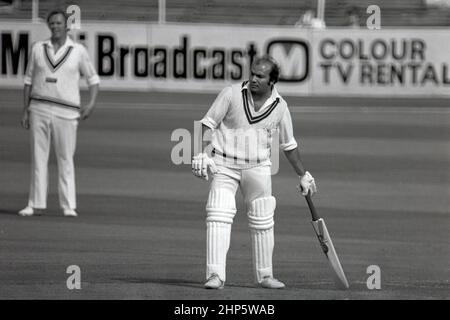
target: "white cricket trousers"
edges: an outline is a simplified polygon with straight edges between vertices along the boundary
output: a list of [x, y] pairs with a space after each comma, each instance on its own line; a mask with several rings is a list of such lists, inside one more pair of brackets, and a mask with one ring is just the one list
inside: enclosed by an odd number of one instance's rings
[[76, 200], [75, 175], [73, 158], [76, 147], [76, 140], [78, 120], [60, 118], [53, 115], [46, 115], [30, 111], [30, 118], [31, 156], [31, 170], [30, 189], [28, 206], [39, 209], [45, 209], [47, 205], [48, 181], [48, 164], [51, 141], [53, 140], [54, 147], [58, 168], [58, 190], [60, 206], [63, 209], [76, 209]]
[[[226, 281], [226, 258], [230, 244], [231, 228], [236, 211], [235, 194], [240, 187], [247, 208], [252, 244], [252, 250], [255, 281], [259, 283], [266, 276], [273, 277], [272, 262], [272, 257], [274, 245], [274, 239], [273, 216], [275, 208], [275, 200], [272, 196], [271, 171], [270, 165], [256, 167], [248, 169], [234, 169], [217, 165], [218, 172], [213, 177], [210, 188], [206, 209], [207, 213], [206, 258], [206, 280], [216, 273], [222, 281]], [[262, 203], [268, 210], [253, 210], [255, 205]]]

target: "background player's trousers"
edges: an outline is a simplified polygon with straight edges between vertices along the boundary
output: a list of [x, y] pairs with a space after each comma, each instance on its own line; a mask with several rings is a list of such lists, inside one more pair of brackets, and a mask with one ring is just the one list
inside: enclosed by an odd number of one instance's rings
[[39, 209], [45, 209], [47, 205], [48, 181], [48, 164], [51, 142], [53, 140], [54, 147], [58, 168], [58, 191], [60, 206], [64, 209], [76, 209], [75, 175], [73, 158], [76, 146], [76, 139], [78, 120], [74, 119], [66, 119], [30, 111], [30, 118], [31, 156], [31, 170], [30, 189], [28, 206]]

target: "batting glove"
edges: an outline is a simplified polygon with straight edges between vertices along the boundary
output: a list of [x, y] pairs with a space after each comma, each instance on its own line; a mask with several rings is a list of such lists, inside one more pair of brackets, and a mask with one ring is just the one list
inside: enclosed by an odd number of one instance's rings
[[315, 181], [312, 175], [311, 175], [307, 170], [303, 176], [299, 176], [300, 182], [300, 183], [297, 187], [303, 196], [307, 195], [309, 191], [311, 192], [311, 196], [317, 193], [317, 187], [315, 183]]
[[217, 169], [215, 164], [213, 160], [212, 159], [208, 157], [206, 153], [199, 153], [198, 155], [193, 157], [192, 162], [192, 171], [194, 175], [194, 176], [207, 180], [209, 179], [208, 174], [208, 168], [210, 172], [212, 174], [213, 174], [217, 173]]

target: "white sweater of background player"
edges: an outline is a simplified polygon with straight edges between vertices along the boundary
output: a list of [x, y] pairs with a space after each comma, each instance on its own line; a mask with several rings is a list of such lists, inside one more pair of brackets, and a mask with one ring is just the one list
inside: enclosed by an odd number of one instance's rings
[[30, 109], [36, 112], [51, 114], [65, 118], [74, 119], [79, 117], [80, 103], [79, 81], [81, 74], [86, 78], [88, 85], [94, 85], [100, 82], [99, 78], [91, 62], [86, 48], [80, 44], [67, 37], [64, 45], [60, 47], [56, 53], [50, 40], [36, 42], [33, 46], [30, 58], [24, 80], [24, 83], [32, 86]]

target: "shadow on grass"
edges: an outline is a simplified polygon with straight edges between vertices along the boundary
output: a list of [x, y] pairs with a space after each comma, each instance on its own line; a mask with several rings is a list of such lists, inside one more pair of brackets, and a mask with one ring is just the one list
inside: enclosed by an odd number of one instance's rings
[[4, 209], [0, 209], [0, 214], [11, 215], [18, 215], [18, 211], [20, 210]]
[[190, 281], [183, 279], [162, 279], [142, 278], [113, 278], [113, 280], [130, 283], [147, 283], [160, 284], [177, 286], [181, 286], [195, 288], [203, 288], [203, 284], [201, 283]]
[[[200, 289], [204, 290], [204, 286], [203, 282], [196, 282], [184, 279], [162, 279], [140, 278], [114, 278], [113, 280], [124, 282], [133, 283], [149, 283], [166, 285], [173, 286], [179, 286]], [[237, 288], [260, 289], [262, 289], [254, 285], [248, 284], [239, 284], [227, 283], [226, 287]]]

